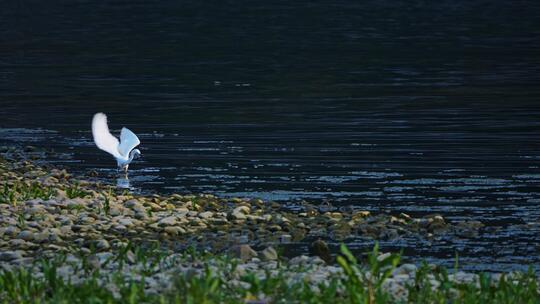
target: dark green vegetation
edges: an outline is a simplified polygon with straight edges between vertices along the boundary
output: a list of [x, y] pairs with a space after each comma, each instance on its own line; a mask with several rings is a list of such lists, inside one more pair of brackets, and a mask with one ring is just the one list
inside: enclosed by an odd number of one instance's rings
[[[53, 260], [41, 260], [34, 263], [42, 275], [37, 275], [28, 269], [20, 268], [0, 271], [0, 295], [1, 303], [540, 303], [537, 277], [531, 272], [507, 276], [503, 275], [495, 279], [486, 274], [480, 274], [478, 282], [456, 283], [445, 268], [434, 267], [424, 264], [416, 271], [415, 278], [405, 289], [401, 298], [395, 298], [383, 287], [400, 260], [400, 256], [396, 254], [385, 255], [382, 259], [376, 246], [367, 256], [365, 263], [359, 263], [346, 247], [342, 246], [338, 262], [344, 274], [314, 287], [301, 281], [292, 283], [286, 278], [285, 271], [292, 271], [283, 267], [275, 274], [267, 274], [266, 279], [260, 279], [252, 273], [246, 273], [240, 280], [241, 284], [233, 284], [218, 274], [223, 271], [231, 273], [237, 265], [237, 260], [224, 256], [216, 256], [191, 252], [184, 254], [183, 258], [187, 260], [199, 260], [202, 266], [199, 272], [178, 273], [173, 279], [172, 288], [159, 294], [145, 291], [144, 276], [139, 280], [122, 278], [121, 271], [128, 259], [126, 255], [121, 252], [114, 258], [114, 262], [121, 262], [109, 282], [103, 282], [98, 269], [93, 269], [87, 262], [83, 262], [78, 270], [85, 275], [85, 279], [78, 283], [67, 282], [59, 275], [58, 268], [67, 261], [61, 256]], [[135, 250], [134, 263], [162, 263], [163, 256], [157, 251], [147, 251]], [[212, 270], [206, 263], [212, 260], [218, 261], [219, 271]], [[436, 287], [432, 282], [434, 276], [439, 283]], [[114, 286], [112, 293], [110, 283]]]

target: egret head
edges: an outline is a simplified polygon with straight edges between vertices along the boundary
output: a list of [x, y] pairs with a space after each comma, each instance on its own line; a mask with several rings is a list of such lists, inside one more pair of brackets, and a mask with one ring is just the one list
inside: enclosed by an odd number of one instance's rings
[[142, 153], [141, 153], [139, 149], [133, 149], [129, 154], [129, 156], [127, 160], [118, 160], [118, 165], [120, 170], [122, 170], [127, 174], [128, 169], [129, 165], [134, 159], [139, 158]]
[[133, 149], [130, 153], [130, 159], [135, 159], [139, 158], [142, 154], [139, 149]]

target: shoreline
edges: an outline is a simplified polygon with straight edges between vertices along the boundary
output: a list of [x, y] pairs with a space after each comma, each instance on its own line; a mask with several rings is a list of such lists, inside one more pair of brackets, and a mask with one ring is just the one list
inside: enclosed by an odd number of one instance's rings
[[[0, 198], [0, 268], [9, 273], [31, 268], [34, 279], [46, 277], [45, 261], [53, 263], [59, 280], [82, 285], [94, 276], [98, 285], [104, 288], [115, 300], [123, 297], [120, 287], [133, 281], [143, 285], [140, 292], [150, 297], [170, 292], [178, 287], [178, 277], [184, 281], [184, 287], [193, 285], [193, 281], [211, 273], [213, 278], [219, 278], [219, 284], [250, 303], [270, 303], [276, 296], [260, 290], [255, 295], [253, 281], [245, 281], [246, 277], [266, 282], [280, 273], [280, 283], [291, 286], [306, 283], [306, 293], [313, 293], [316, 299], [334, 282], [341, 288], [337, 294], [346, 298], [347, 284], [356, 277], [362, 283], [373, 283], [374, 267], [380, 272], [391, 269], [377, 289], [395, 300], [409, 299], [414, 293], [410, 286], [439, 290], [443, 283], [454, 284], [454, 290], [465, 284], [479, 285], [482, 275], [456, 270], [445, 278], [436, 275], [447, 270], [435, 265], [398, 264], [397, 255], [375, 251], [361, 257], [371, 268], [367, 267], [365, 262], [359, 262], [344, 248], [337, 254], [330, 251], [326, 241], [340, 242], [352, 235], [360, 234], [376, 240], [390, 240], [405, 236], [428, 240], [442, 234], [464, 236], [476, 234], [484, 225], [478, 221], [451, 222], [437, 214], [416, 219], [406, 214], [373, 214], [368, 211], [356, 210], [352, 212], [322, 211], [316, 206], [305, 203], [299, 211], [284, 210], [279, 204], [267, 203], [259, 199], [219, 198], [212, 195], [132, 195], [105, 185], [71, 176], [67, 171], [48, 166], [44, 168], [29, 160], [41, 158], [42, 153], [34, 150], [1, 147], [0, 172], [3, 180]], [[279, 253], [279, 245], [311, 239], [310, 254], [287, 258]], [[489, 274], [490, 284], [499, 284], [505, 274]], [[508, 274], [518, 282], [521, 278], [536, 280], [536, 275]], [[356, 293], [367, 292], [368, 298], [374, 298], [373, 291], [367, 287]], [[121, 285], [112, 284], [114, 275], [123, 278]], [[417, 282], [422, 274], [429, 284]], [[538, 297], [538, 290], [532, 288], [530, 292]]]

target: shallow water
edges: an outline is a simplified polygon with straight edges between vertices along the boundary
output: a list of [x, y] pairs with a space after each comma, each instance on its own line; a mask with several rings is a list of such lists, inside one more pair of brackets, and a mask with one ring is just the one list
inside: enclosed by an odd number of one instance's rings
[[[483, 269], [522, 267], [523, 261], [540, 262], [539, 232], [508, 226], [538, 221], [540, 213], [540, 58], [539, 5], [536, 1], [509, 2], [460, 1], [424, 2], [386, 1], [314, 3], [310, 2], [255, 3], [221, 2], [207, 5], [173, 1], [150, 3], [100, 3], [77, 1], [57, 7], [43, 3], [2, 5], [0, 26], [0, 141], [45, 146], [70, 156], [53, 160], [77, 172], [98, 171], [107, 181], [116, 182], [115, 161], [92, 145], [90, 130], [91, 116], [99, 110], [107, 113], [113, 130], [126, 126], [141, 136], [143, 157], [131, 166], [129, 185], [119, 179], [119, 186], [145, 192], [213, 193], [222, 196], [248, 196], [280, 201], [295, 209], [294, 200], [330, 201], [336, 206], [421, 215], [436, 212], [453, 219], [474, 218], [498, 227], [473, 240], [441, 241], [423, 245], [412, 239], [382, 245], [410, 248], [412, 255], [451, 260], [456, 249], [471, 266]], [[346, 241], [353, 247], [362, 248], [368, 242], [356, 237]]]

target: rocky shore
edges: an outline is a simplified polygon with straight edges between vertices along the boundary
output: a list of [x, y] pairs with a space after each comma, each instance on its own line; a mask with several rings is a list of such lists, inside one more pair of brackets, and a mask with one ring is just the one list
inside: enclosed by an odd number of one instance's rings
[[[412, 236], [422, 239], [429, 239], [440, 234], [452, 234], [458, 236], [474, 235], [484, 225], [477, 221], [450, 222], [438, 215], [415, 218], [403, 213], [395, 215], [375, 214], [361, 210], [353, 210], [349, 212], [325, 211], [317, 206], [305, 203], [296, 211], [284, 209], [280, 204], [253, 199], [224, 199], [209, 195], [135, 195], [89, 179], [71, 176], [67, 171], [56, 168], [39, 166], [33, 160], [44, 156], [33, 147], [22, 149], [1, 146], [0, 171], [2, 182], [0, 189], [0, 268], [10, 272], [20, 268], [28, 269], [37, 278], [46, 275], [46, 268], [35, 261], [54, 261], [57, 275], [73, 284], [85, 281], [93, 272], [100, 284], [118, 298], [121, 293], [115, 280], [140, 282], [146, 294], [159, 294], [174, 288], [179, 276], [200, 276], [210, 271], [231, 289], [251, 290], [254, 282], [244, 279], [251, 276], [261, 282], [279, 274], [289, 285], [306, 284], [317, 291], [350, 275], [343, 263], [356, 263], [342, 251], [338, 259], [328, 248], [325, 241], [341, 241], [352, 235], [360, 235], [379, 240], [390, 240], [404, 236]], [[418, 284], [418, 266], [413, 264], [398, 264], [394, 255], [375, 252], [377, 262], [390, 270], [380, 287], [394, 299], [404, 301], [410, 298], [410, 287]], [[313, 240], [309, 254], [286, 259], [278, 253], [280, 245], [308, 239]], [[456, 272], [445, 277], [456, 284], [481, 284], [479, 274]], [[271, 300], [267, 294], [261, 293], [242, 296], [247, 301], [266, 303]], [[431, 288], [438, 288], [445, 280], [430, 273], [425, 278]], [[373, 270], [360, 266], [358, 276], [369, 281], [374, 275]], [[501, 274], [490, 275], [493, 284], [499, 281]], [[425, 265], [430, 269], [436, 269], [437, 265]]]

